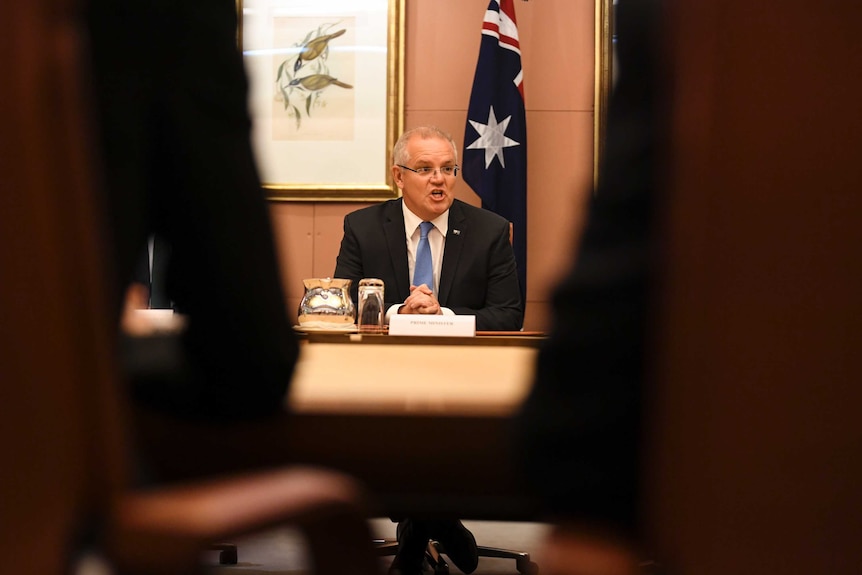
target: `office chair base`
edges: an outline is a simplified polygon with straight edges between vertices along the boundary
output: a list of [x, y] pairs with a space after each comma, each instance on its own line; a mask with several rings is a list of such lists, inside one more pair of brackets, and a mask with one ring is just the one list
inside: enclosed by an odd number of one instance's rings
[[[538, 575], [539, 569], [537, 564], [531, 560], [529, 553], [483, 546], [477, 546], [479, 557], [514, 559], [517, 572], [521, 575]], [[426, 564], [434, 571], [434, 575], [449, 575], [449, 565], [441, 555], [445, 553], [444, 547], [438, 541], [430, 541], [426, 550], [425, 559]], [[399, 544], [393, 539], [374, 539], [373, 543], [380, 556], [396, 555]]]
[[[429, 541], [425, 554], [425, 560], [422, 571], [433, 570], [435, 575], [449, 575], [449, 564], [440, 556], [434, 541]], [[375, 539], [372, 541], [377, 551], [378, 555], [383, 556], [396, 555], [398, 548], [398, 542], [393, 539]]]
[[440, 554], [440, 547], [438, 542], [434, 541], [429, 541], [428, 547], [426, 548], [425, 559], [430, 568], [433, 569], [435, 575], [449, 575], [449, 565]]
[[[477, 546], [478, 556], [480, 557], [514, 559], [516, 563], [516, 569], [520, 575], [538, 575], [538, 565], [531, 560], [529, 553], [497, 548], [482, 546]], [[437, 555], [441, 553], [445, 553], [445, 549], [438, 541], [432, 541], [429, 546], [435, 550]]]

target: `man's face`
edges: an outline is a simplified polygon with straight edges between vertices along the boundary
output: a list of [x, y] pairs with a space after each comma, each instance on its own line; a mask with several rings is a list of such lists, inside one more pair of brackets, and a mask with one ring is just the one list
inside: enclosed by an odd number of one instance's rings
[[[434, 169], [430, 175], [423, 175], [395, 166], [393, 170], [393, 179], [401, 190], [404, 202], [410, 211], [426, 221], [432, 220], [447, 210], [455, 200], [453, 190], [456, 179], [455, 175], [445, 176], [440, 169]], [[409, 158], [404, 165], [413, 169], [425, 167], [438, 168], [455, 165], [455, 155], [450, 143], [444, 138], [423, 138], [417, 135], [409, 140], [406, 147]]]

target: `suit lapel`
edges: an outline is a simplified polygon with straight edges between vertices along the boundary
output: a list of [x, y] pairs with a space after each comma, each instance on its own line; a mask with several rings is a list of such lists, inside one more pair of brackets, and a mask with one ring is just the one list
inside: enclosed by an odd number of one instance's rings
[[403, 301], [409, 294], [409, 270], [407, 258], [406, 237], [401, 199], [397, 201], [390, 202], [386, 209], [383, 227], [390, 259], [396, 279], [396, 293], [397, 297], [387, 296], [388, 301]]
[[448, 226], [440, 277], [438, 300], [441, 306], [445, 306], [454, 281], [463, 246], [464, 238], [467, 232], [468, 222], [457, 199], [450, 208]]

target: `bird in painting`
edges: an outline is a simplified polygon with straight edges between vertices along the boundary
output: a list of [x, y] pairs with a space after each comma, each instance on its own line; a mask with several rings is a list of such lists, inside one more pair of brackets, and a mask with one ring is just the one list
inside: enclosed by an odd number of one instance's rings
[[343, 29], [331, 34], [323, 35], [317, 37], [307, 42], [301, 47], [294, 66], [294, 74], [300, 69], [304, 63], [318, 58], [325, 50], [328, 46], [329, 41], [344, 34], [347, 30]]
[[318, 91], [323, 89], [330, 85], [334, 85], [348, 89], [353, 89], [352, 85], [342, 82], [331, 76], [323, 74], [314, 74], [307, 76], [291, 80], [288, 85], [290, 87], [300, 88], [307, 91], [312, 92]]

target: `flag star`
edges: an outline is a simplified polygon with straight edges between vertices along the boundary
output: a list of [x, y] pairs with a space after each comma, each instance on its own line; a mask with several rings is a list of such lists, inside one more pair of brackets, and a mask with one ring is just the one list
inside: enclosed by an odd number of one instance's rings
[[505, 132], [511, 119], [511, 115], [507, 117], [498, 123], [495, 114], [493, 106], [491, 106], [489, 111], [488, 124], [483, 124], [473, 120], [469, 120], [470, 124], [475, 128], [479, 135], [477, 139], [466, 148], [469, 149], [485, 149], [485, 167], [487, 169], [495, 156], [498, 157], [502, 167], [505, 167], [503, 152], [503, 148], [508, 147], [517, 146], [521, 143], [506, 137]]

